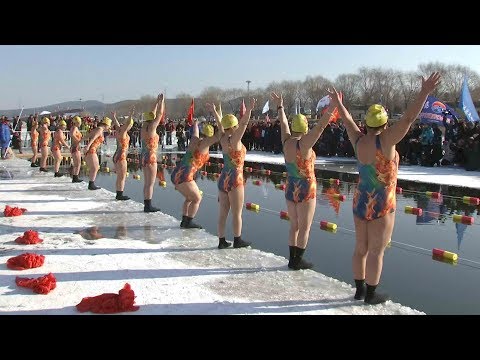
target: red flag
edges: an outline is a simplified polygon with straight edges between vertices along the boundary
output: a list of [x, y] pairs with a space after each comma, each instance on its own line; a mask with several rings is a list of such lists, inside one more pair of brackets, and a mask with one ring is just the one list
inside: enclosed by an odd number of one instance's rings
[[193, 121], [194, 109], [194, 100], [192, 97], [192, 101], [187, 115], [187, 120], [189, 125], [192, 125]]
[[240, 118], [243, 117], [243, 116], [246, 112], [246, 108], [245, 104], [244, 99], [242, 99], [242, 103], [240, 107]]

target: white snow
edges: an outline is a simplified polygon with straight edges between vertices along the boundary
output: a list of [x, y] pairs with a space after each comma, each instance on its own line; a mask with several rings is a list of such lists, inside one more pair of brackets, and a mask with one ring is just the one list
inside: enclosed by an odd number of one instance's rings
[[[179, 228], [179, 220], [163, 213], [143, 214], [143, 204], [132, 201], [116, 202], [112, 193], [103, 189], [93, 192], [86, 189], [87, 183], [71, 183], [71, 178], [53, 178], [52, 172], [42, 174], [27, 161], [15, 159], [1, 162], [15, 177], [11, 180], [0, 180], [0, 210], [7, 205], [27, 208], [28, 212], [18, 217], [0, 217], [0, 314], [79, 314], [75, 307], [83, 297], [117, 292], [128, 282], [136, 293], [136, 303], [141, 308], [136, 312], [123, 313], [132, 315], [161, 314], [422, 314], [417, 311], [390, 301], [382, 305], [366, 306], [360, 301], [353, 300], [354, 289], [349, 285], [311, 270], [291, 271], [287, 269], [287, 259], [254, 249], [217, 249], [217, 237], [202, 230], [183, 230]], [[47, 295], [34, 294], [31, 290], [15, 286], [15, 277], [37, 277], [51, 272], [57, 277], [57, 287]], [[35, 252], [46, 256], [43, 267], [22, 271], [9, 270], [6, 266], [7, 259], [25, 252]], [[44, 243], [33, 245], [18, 245], [13, 240], [29, 229], [37, 230]], [[94, 240], [77, 232], [97, 225], [106, 238]]]

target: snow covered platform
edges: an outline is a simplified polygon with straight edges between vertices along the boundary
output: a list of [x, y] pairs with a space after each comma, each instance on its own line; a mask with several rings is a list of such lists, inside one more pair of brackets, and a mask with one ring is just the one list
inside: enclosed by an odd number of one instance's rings
[[[0, 217], [0, 314], [79, 314], [75, 307], [84, 297], [117, 292], [128, 282], [136, 294], [136, 304], [140, 306], [139, 311], [126, 313], [138, 315], [166, 314], [422, 314], [417, 311], [390, 301], [381, 305], [369, 306], [353, 299], [354, 289], [349, 285], [311, 270], [299, 271], [288, 270], [286, 258], [254, 249], [216, 249], [217, 237], [202, 230], [183, 230], [179, 228], [179, 220], [163, 213], [143, 214], [143, 204], [132, 201], [119, 202], [114, 200], [114, 193], [105, 190], [89, 191], [86, 183], [72, 183], [69, 177], [54, 178], [52, 172], [42, 174], [25, 160], [16, 159], [0, 162], [13, 175], [13, 179], [0, 179], [0, 210], [6, 205], [23, 207], [28, 210], [24, 215], [16, 217]], [[57, 287], [47, 295], [34, 294], [30, 289], [16, 287], [15, 277], [37, 277], [53, 272], [57, 280]], [[7, 259], [25, 252], [33, 252], [45, 255], [45, 263], [42, 267], [23, 271], [9, 270], [6, 266]], [[44, 243], [33, 245], [19, 245], [13, 241], [28, 229], [37, 230]]]

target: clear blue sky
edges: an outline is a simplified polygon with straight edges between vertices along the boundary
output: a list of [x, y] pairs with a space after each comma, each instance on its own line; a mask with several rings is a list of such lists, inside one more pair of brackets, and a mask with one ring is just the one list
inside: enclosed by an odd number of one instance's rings
[[129, 99], [136, 99], [143, 95], [154, 95], [165, 90], [169, 99], [181, 92], [186, 92], [196, 97], [205, 86], [232, 87], [246, 87], [246, 80], [251, 80], [250, 88], [264, 87], [272, 81], [289, 80], [304, 80], [307, 75], [321, 75], [333, 80], [338, 74], [355, 72], [362, 66], [391, 68], [406, 71], [415, 71], [419, 64], [436, 61], [448, 64], [459, 64], [467, 66], [480, 73], [480, 45], [391, 45], [310, 45], [306, 46], [288, 45], [279, 46], [267, 45], [226, 45], [110, 46], [97, 45], [87, 46], [23, 46], [1, 46], [0, 67], [1, 71], [0, 106], [1, 110], [16, 109], [21, 105], [25, 107], [35, 107], [79, 99], [104, 101], [108, 103]]

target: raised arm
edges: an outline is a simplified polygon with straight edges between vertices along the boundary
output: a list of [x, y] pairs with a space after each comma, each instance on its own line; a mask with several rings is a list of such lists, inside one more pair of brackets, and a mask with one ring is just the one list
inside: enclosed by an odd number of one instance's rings
[[116, 130], [119, 130], [120, 128], [120, 124], [116, 116], [116, 111], [112, 111], [111, 114], [113, 118], [114, 122], [114, 123]]
[[303, 152], [305, 152], [309, 149], [312, 148], [317, 141], [332, 118], [333, 112], [335, 108], [332, 101], [331, 101], [329, 106], [326, 112], [322, 116], [316, 124], [307, 134], [303, 135], [300, 141], [300, 147]]
[[393, 146], [400, 142], [407, 133], [413, 123], [417, 118], [421, 111], [429, 94], [434, 91], [437, 86], [439, 85], [441, 77], [439, 72], [433, 72], [426, 81], [422, 76], [422, 83], [420, 92], [415, 99], [407, 108], [401, 119], [396, 123], [384, 131], [382, 135], [382, 141], [388, 146]]
[[129, 119], [125, 121], [123, 125], [119, 129], [122, 134], [130, 130], [130, 129], [133, 125], [133, 115], [135, 111], [135, 106], [133, 106], [130, 112]]
[[165, 107], [164, 96], [163, 94], [159, 94], [157, 98], [157, 102], [154, 108], [153, 113], [155, 114], [155, 118], [152, 122], [152, 128], [154, 132], [156, 128], [159, 124], [163, 116], [164, 111]]
[[351, 144], [355, 147], [355, 144], [358, 138], [364, 135], [358, 127], [351, 115], [348, 111], [343, 104], [341, 92], [340, 94], [335, 88], [327, 90], [331, 98], [331, 100], [337, 108], [345, 126]]
[[212, 145], [219, 141], [223, 134], [224, 134], [224, 130], [222, 125], [221, 122], [222, 114], [221, 103], [219, 103], [218, 111], [214, 103], [211, 104], [207, 103], [206, 106], [209, 111], [214, 114], [215, 119], [217, 126], [217, 131], [213, 136], [208, 138], [204, 138], [202, 141], [202, 146], [210, 147]]
[[232, 136], [231, 141], [234, 144], [238, 144], [241, 140], [247, 127], [249, 121], [251, 116], [251, 112], [255, 106], [256, 100], [255, 98], [252, 98], [249, 104], [246, 108], [246, 112], [240, 120], [238, 125], [239, 127]]
[[291, 134], [288, 124], [287, 118], [284, 110], [283, 101], [283, 97], [281, 93], [279, 97], [276, 93], [272, 92], [270, 98], [274, 105], [276, 106], [280, 123], [281, 131], [281, 140], [283, 145], [285, 141], [290, 138]]

